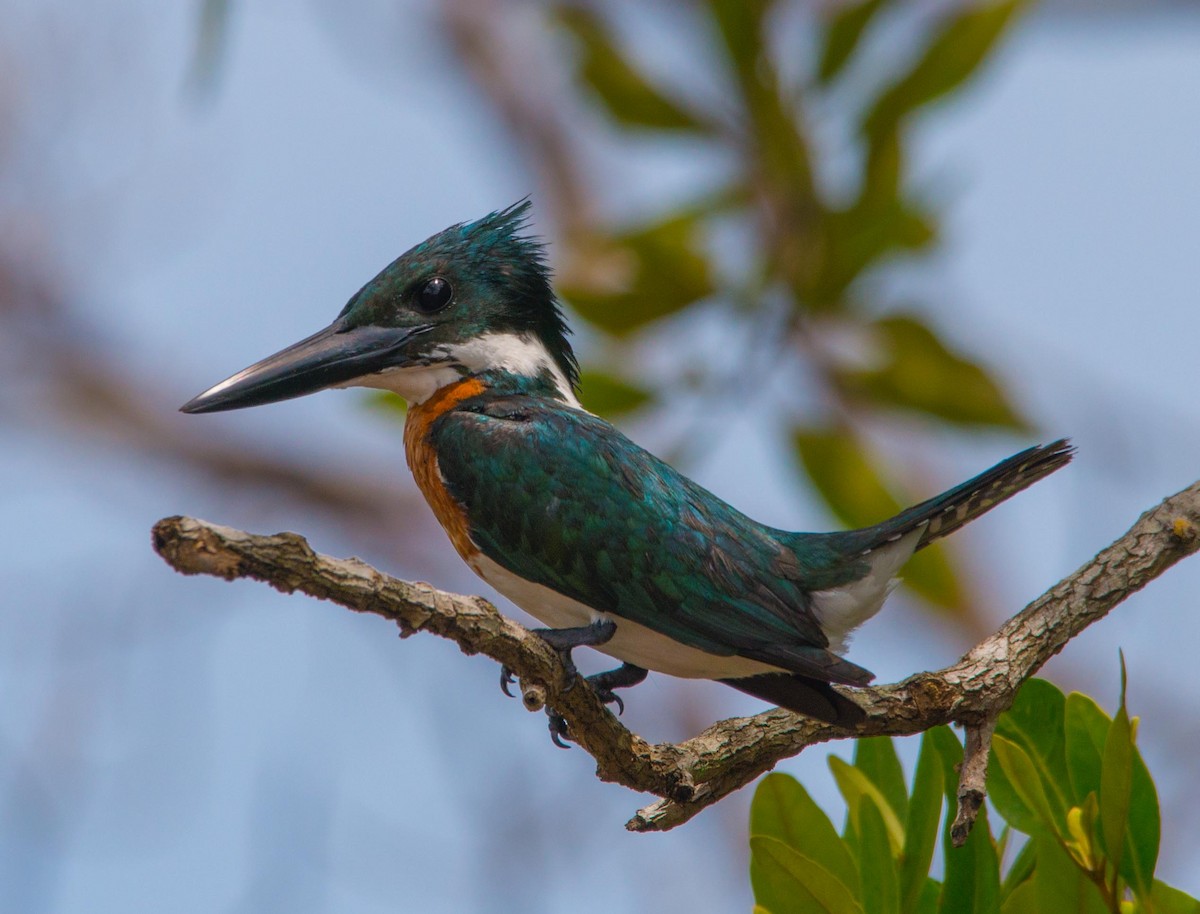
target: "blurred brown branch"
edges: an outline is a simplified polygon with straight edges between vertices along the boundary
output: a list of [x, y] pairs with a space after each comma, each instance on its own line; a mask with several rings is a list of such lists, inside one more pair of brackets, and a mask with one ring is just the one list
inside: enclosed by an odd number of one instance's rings
[[398, 540], [406, 526], [411, 529], [411, 513], [404, 507], [418, 504], [414, 492], [399, 485], [395, 476], [370, 477], [325, 469], [288, 456], [267, 452], [251, 443], [203, 429], [176, 413], [178, 395], [165, 391], [161, 380], [131, 366], [117, 355], [116, 348], [96, 344], [96, 336], [52, 284], [40, 278], [35, 268], [0, 260], [0, 338], [7, 374], [22, 384], [4, 403], [8, 417], [41, 430], [55, 429], [116, 445], [134, 453], [150, 455], [184, 471], [205, 476], [224, 489], [241, 488], [261, 494], [265, 488], [291, 503], [308, 505], [345, 522], [346, 529], [357, 529], [366, 543], [389, 535]]
[[854, 695], [868, 712], [867, 720], [853, 731], [777, 709], [749, 717], [721, 721], [683, 743], [651, 745], [622, 726], [588, 687], [567, 688], [561, 663], [544, 642], [479, 598], [454, 595], [387, 576], [356, 559], [340, 560], [316, 554], [298, 534], [256, 535], [186, 517], [165, 518], [153, 528], [154, 548], [174, 568], [182, 573], [260, 579], [285, 592], [300, 591], [363, 612], [371, 612], [397, 622], [404, 637], [424, 629], [455, 641], [466, 654], [482, 653], [509, 667], [520, 679], [527, 705], [536, 708], [544, 701], [565, 718], [576, 741], [597, 760], [597, 777], [660, 796], [661, 800], [639, 811], [626, 825], [633, 831], [670, 830], [810, 745], [836, 739], [881, 735], [909, 735], [955, 721], [967, 727], [967, 754], [961, 773], [955, 840], [964, 840], [983, 798], [983, 779], [995, 718], [1010, 706], [1020, 685], [1075, 636], [1179, 560], [1200, 550], [1200, 481], [1146, 512], [1126, 534], [1037, 599], [948, 668], [914, 675], [901, 683], [857, 690]]

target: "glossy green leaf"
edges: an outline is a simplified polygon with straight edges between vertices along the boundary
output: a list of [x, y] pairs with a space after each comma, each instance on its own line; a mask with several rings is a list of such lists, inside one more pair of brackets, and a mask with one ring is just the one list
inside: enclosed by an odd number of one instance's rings
[[[1120, 871], [1122, 876], [1141, 893], [1145, 892], [1156, 865], [1160, 843], [1161, 816], [1156, 786], [1135, 745], [1133, 751], [1130, 807], [1125, 849], [1122, 855]], [[1072, 787], [1077, 798], [1090, 792], [1100, 795], [1102, 758], [1105, 745], [1113, 721], [1091, 698], [1080, 693], [1071, 693], [1066, 700], [1066, 751]]]
[[756, 834], [750, 838], [751, 856], [751, 879], [756, 903], [765, 907], [773, 914], [861, 914], [863, 909], [851, 890], [838, 879], [817, 863], [778, 839]]
[[943, 765], [933, 738], [927, 733], [922, 737], [905, 824], [905, 844], [900, 864], [901, 910], [906, 914], [917, 914], [937, 843], [938, 827], [941, 815], [943, 792]]
[[864, 910], [873, 914], [900, 914], [900, 884], [893, 849], [890, 845], [888, 829], [881, 810], [871, 798], [864, 796], [860, 803], [858, 820], [859, 850], [858, 859], [861, 891], [860, 896]]
[[837, 756], [829, 756], [828, 763], [831, 771], [847, 805], [850, 820], [857, 834], [861, 834], [859, 827], [859, 817], [863, 798], [868, 798], [874, 802], [883, 818], [893, 853], [900, 853], [904, 845], [904, 832], [902, 822], [881, 791], [860, 771]]
[[914, 64], [880, 96], [870, 110], [863, 124], [863, 133], [872, 138], [894, 131], [900, 120], [915, 110], [952, 91], [968, 79], [980, 66], [1013, 20], [1015, 14], [1023, 4], [1018, 0], [982, 5], [956, 6], [943, 20]]
[[818, 79], [826, 84], [840, 73], [853, 54], [872, 19], [884, 7], [884, 0], [865, 0], [865, 2], [845, 3], [835, 6], [822, 36], [820, 61], [818, 67]]
[[1103, 899], [1094, 883], [1089, 880], [1055, 839], [1047, 833], [1042, 832], [1030, 839], [1036, 850], [1036, 863], [1032, 879], [1038, 912], [1071, 912], [1075, 914], [1104, 914], [1107, 910]]
[[601, 18], [592, 10], [577, 6], [558, 7], [558, 18], [580, 43], [579, 76], [594, 92], [612, 117], [624, 126], [672, 130], [702, 130], [706, 127], [695, 117], [653, 85], [621, 52], [615, 39]]
[[891, 736], [866, 737], [856, 740], [853, 764], [880, 790], [899, 818], [903, 820], [908, 815], [908, 795], [903, 770]]
[[[1064, 729], [1065, 711], [1065, 697], [1057, 687], [1045, 680], [1031, 679], [1022, 686], [1012, 707], [998, 719], [996, 733], [1021, 748], [1033, 765], [1055, 827], [1059, 835], [1065, 832], [1066, 810], [1073, 805], [1066, 762]], [[1020, 786], [1011, 784], [1012, 774], [1006, 767], [996, 772], [992, 767], [989, 794], [997, 808], [1010, 824], [1028, 834], [1035, 827], [1026, 814], [1033, 811], [1023, 796], [1015, 796], [1012, 788]]]
[[[1102, 755], [1101, 786], [1099, 797], [1101, 834], [1106, 855], [1114, 866], [1119, 866], [1124, 853], [1131, 800], [1133, 757], [1132, 735], [1129, 718], [1123, 701], [1109, 728]], [[1142, 887], [1145, 892], [1150, 888], [1151, 872]]]
[[963, 846], [959, 848], [953, 846], [950, 833], [956, 810], [952, 805], [947, 811], [943, 837], [945, 864], [945, 876], [939, 914], [1000, 914], [1000, 880], [999, 863], [989, 826], [986, 806], [980, 809], [978, 817]]
[[1099, 795], [1102, 752], [1105, 739], [1112, 720], [1090, 697], [1077, 692], [1073, 692], [1067, 696], [1065, 704], [1065, 754], [1074, 804], [1078, 805], [1090, 792]]
[[1143, 760], [1135, 746], [1134, 750], [1130, 807], [1127, 831], [1127, 843], [1122, 863], [1121, 874], [1134, 889], [1144, 896], [1146, 889], [1153, 887], [1153, 874], [1157, 865], [1161, 836], [1161, 816], [1156, 787]]
[[883, 365], [867, 370], [843, 370], [835, 374], [836, 381], [847, 394], [869, 405], [926, 414], [957, 424], [1022, 429], [1027, 427], [1008, 400], [1002, 389], [981, 366], [954, 352], [919, 318], [909, 315], [894, 315], [875, 322], [873, 329], [883, 352]]
[[[996, 733], [993, 738], [992, 756], [989, 777], [992, 787], [992, 798], [1001, 814], [1013, 825], [1034, 835], [1044, 828], [1058, 835], [1065, 829], [1065, 811], [1060, 822], [1047, 797], [1046, 788], [1034, 759], [1018, 744]], [[1000, 779], [1001, 774], [1013, 791], [1012, 795], [1020, 805], [1008, 804], [1009, 808], [1002, 807], [995, 789]]]
[[827, 870], [847, 886], [855, 886], [858, 876], [853, 858], [828, 817], [794, 776], [772, 772], [762, 779], [754, 794], [750, 814], [750, 834], [771, 837], [782, 841]]
[[[848, 431], [841, 429], [797, 429], [793, 434], [794, 446], [804, 468], [817, 490], [837, 517], [849, 527], [862, 527], [877, 523], [897, 513], [900, 507], [888, 490], [867, 454], [865, 446]], [[936, 606], [952, 610], [960, 610], [964, 601], [963, 592], [940, 545], [936, 544], [917, 553], [904, 567], [903, 580], [908, 587]]]
[[598, 415], [609, 417], [619, 416], [637, 410], [652, 400], [651, 392], [606, 372], [594, 369], [586, 369], [581, 373], [580, 390], [580, 399], [585, 408]]
[[566, 284], [560, 291], [582, 317], [597, 326], [617, 335], [628, 334], [655, 320], [674, 313], [711, 294], [714, 288], [709, 262], [700, 244], [701, 223], [698, 214], [676, 216], [632, 232], [615, 235], [599, 245], [593, 257], [593, 276], [589, 277], [587, 286]]

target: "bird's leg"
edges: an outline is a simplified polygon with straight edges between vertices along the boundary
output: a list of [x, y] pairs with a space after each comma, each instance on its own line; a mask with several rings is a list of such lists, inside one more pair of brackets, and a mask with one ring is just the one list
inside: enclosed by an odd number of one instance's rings
[[[601, 701], [606, 704], [615, 703], [618, 707], [618, 714], [623, 713], [624, 705], [620, 697], [615, 694], [614, 689], [630, 687], [644, 681], [648, 674], [648, 670], [629, 663], [624, 663], [621, 667], [589, 676], [586, 680], [596, 692]], [[547, 707], [551, 737], [555, 744], [563, 748], [567, 748], [561, 739], [572, 739], [565, 719]]]
[[[616, 631], [616, 623], [610, 620], [597, 620], [586, 626], [559, 629], [543, 628], [530, 629], [556, 651], [566, 672], [567, 689], [572, 687], [577, 676], [577, 670], [571, 655], [572, 650], [577, 647], [593, 647], [605, 644], [612, 638]], [[502, 690], [508, 697], [513, 697], [508, 687], [514, 680], [511, 670], [506, 666], [502, 666], [500, 680]]]

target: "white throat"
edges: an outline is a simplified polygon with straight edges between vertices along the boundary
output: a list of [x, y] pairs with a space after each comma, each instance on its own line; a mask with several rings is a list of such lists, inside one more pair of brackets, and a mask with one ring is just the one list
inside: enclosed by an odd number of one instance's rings
[[581, 408], [563, 372], [539, 339], [535, 335], [497, 332], [484, 334], [462, 344], [446, 344], [435, 350], [434, 357], [446, 360], [428, 366], [398, 367], [360, 378], [341, 386], [360, 386], [393, 391], [412, 404], [421, 404], [440, 388], [457, 381], [467, 374], [473, 374], [492, 369], [499, 369], [526, 377], [549, 376], [563, 401], [576, 408]]

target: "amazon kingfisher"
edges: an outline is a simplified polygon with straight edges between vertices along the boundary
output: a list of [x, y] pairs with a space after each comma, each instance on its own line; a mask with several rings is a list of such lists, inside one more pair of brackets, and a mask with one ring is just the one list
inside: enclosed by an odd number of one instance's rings
[[[191, 414], [261, 405], [335, 387], [359, 386], [394, 391], [409, 403], [403, 444], [414, 478], [458, 553], [479, 576], [547, 626], [534, 630], [558, 652], [570, 677], [576, 675], [570, 652], [589, 646], [622, 661], [621, 667], [588, 678], [603, 701], [624, 707], [614, 690], [638, 684], [651, 669], [679, 677], [715, 679], [771, 703], [838, 725], [852, 726], [866, 717], [858, 703], [830, 685], [863, 686], [874, 674], [843, 658], [851, 632], [879, 611], [909, 556], [1068, 463], [1074, 450], [1064, 440], [1024, 450], [974, 478], [870, 528], [828, 533], [798, 533], [767, 527], [742, 514], [582, 407], [576, 395], [579, 371], [540, 242], [524, 234], [530, 204], [526, 200], [474, 222], [454, 225], [406, 252], [354, 294], [330, 326], [209, 388], [181, 408]], [[569, 736], [563, 719], [549, 710], [554, 742]], [[503, 669], [500, 682], [507, 693], [511, 675]]]

